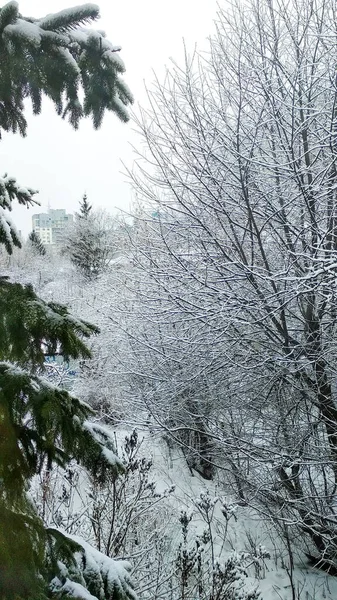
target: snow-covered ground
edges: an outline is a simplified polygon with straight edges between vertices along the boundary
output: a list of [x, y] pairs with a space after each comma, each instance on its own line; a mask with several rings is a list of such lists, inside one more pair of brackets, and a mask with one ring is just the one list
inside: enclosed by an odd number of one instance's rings
[[[202, 506], [209, 501], [212, 540], [204, 544], [203, 568], [211, 572], [212, 560], [222, 565], [234, 555], [246, 570], [248, 577], [243, 577], [242, 584], [246, 590], [258, 589], [262, 600], [334, 600], [337, 596], [337, 579], [306, 565], [304, 553], [294, 558], [294, 566], [291, 580], [289, 558], [285, 545], [273, 527], [248, 506], [239, 506], [227, 487], [225, 479], [220, 473], [213, 481], [206, 481], [197, 473], [190, 470], [180, 449], [167, 444], [165, 440], [144, 429], [138, 431], [139, 450], [135, 454], [135, 460], [152, 462], [144, 476], [142, 492], [137, 467], [130, 477], [126, 486], [116, 494], [117, 502], [122, 501], [114, 524], [116, 539], [124, 530], [124, 525], [132, 513], [128, 535], [139, 537], [139, 547], [128, 544], [129, 553], [119, 552], [120, 558], [130, 561], [139, 598], [154, 599], [165, 597], [165, 577], [177, 578], [176, 566], [179, 546], [193, 552], [196, 540], [201, 540], [209, 527]], [[88, 507], [94, 500], [99, 508], [113, 498], [112, 488], [105, 494], [95, 496], [95, 491], [83, 472], [77, 473], [75, 467], [73, 476], [66, 475], [66, 480], [55, 479], [49, 490], [49, 516], [45, 513], [49, 525], [58, 525], [69, 535], [79, 535], [93, 546], [97, 543], [90, 521]], [[121, 458], [126, 435], [130, 438], [133, 430], [120, 426], [113, 433]], [[183, 544], [180, 517], [185, 512], [189, 519], [187, 543]], [[102, 530], [108, 526], [112, 518], [110, 508], [105, 514], [101, 513]], [[155, 569], [159, 571], [157, 596], [152, 590]], [[146, 487], [153, 485], [154, 493], [147, 494]], [[159, 556], [154, 553], [164, 549], [167, 555]], [[179, 594], [171, 597], [180, 600]], [[59, 500], [56, 508], [55, 500], [58, 496]], [[152, 569], [152, 574], [147, 573], [148, 568]], [[146, 559], [150, 566], [146, 568]]]
[[[175, 490], [168, 500], [176, 509], [193, 511], [195, 532], [200, 534], [205, 525], [195, 508], [195, 502], [201, 494], [209, 493], [212, 498], [220, 498], [234, 512], [233, 517], [229, 520], [227, 536], [221, 556], [222, 560], [234, 550], [238, 552], [249, 552], [262, 547], [270, 554], [270, 558], [263, 559], [261, 568], [258, 575], [258, 586], [263, 600], [333, 600], [337, 598], [337, 579], [315, 569], [309, 568], [305, 563], [305, 556], [296, 558], [293, 577], [296, 596], [294, 596], [289, 578], [289, 560], [284, 544], [273, 527], [248, 507], [238, 506], [235, 500], [219, 481], [205, 481], [196, 471], [192, 475], [180, 450], [169, 448], [165, 442], [154, 439], [151, 435], [145, 435], [142, 450], [146, 449], [153, 457], [154, 466], [152, 475], [159, 490], [175, 485]], [[221, 512], [222, 501], [215, 507], [214, 528], [219, 532], [216, 538], [216, 548], [220, 552], [222, 547], [221, 528], [225, 520]], [[256, 575], [253, 568], [251, 575]], [[253, 576], [249, 580], [254, 583]]]

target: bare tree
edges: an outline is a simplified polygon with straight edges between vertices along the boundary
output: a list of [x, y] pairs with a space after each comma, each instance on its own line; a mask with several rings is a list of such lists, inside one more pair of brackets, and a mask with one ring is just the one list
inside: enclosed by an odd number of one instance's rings
[[173, 65], [162, 84], [159, 80], [149, 93], [150, 109], [142, 112], [138, 123], [147, 146], [132, 175], [138, 196], [146, 207], [135, 243], [135, 261], [142, 283], [139, 287], [139, 313], [143, 320], [136, 333], [129, 330], [133, 354], [142, 365], [143, 397], [156, 420], [185, 445], [191, 445], [180, 433], [187, 430], [207, 448], [208, 463], [229, 467], [242, 499], [258, 498], [280, 522], [295, 525], [307, 536], [316, 565], [335, 571], [337, 567], [336, 487], [337, 481], [336, 329], [337, 167], [336, 6], [334, 0], [305, 0], [289, 4], [279, 0], [252, 0], [220, 11], [208, 54], [187, 56], [184, 67]]

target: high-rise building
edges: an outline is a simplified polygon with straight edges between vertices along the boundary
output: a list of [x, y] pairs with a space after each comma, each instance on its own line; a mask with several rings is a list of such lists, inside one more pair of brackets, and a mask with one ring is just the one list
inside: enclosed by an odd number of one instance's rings
[[47, 213], [34, 214], [32, 217], [32, 229], [40, 238], [43, 244], [56, 246], [62, 243], [65, 231], [73, 221], [73, 214], [67, 214], [65, 209], [48, 209]]

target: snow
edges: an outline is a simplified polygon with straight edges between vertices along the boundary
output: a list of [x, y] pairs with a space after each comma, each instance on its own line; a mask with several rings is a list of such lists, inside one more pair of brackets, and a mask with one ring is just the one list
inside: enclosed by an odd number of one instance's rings
[[67, 46], [69, 43], [69, 37], [68, 35], [57, 32], [47, 30], [43, 30], [42, 35], [43, 33], [43, 38], [51, 41], [57, 43], [55, 44], [60, 45]]
[[8, 38], [15, 37], [24, 38], [30, 43], [39, 48], [41, 41], [42, 33], [40, 28], [38, 24], [27, 21], [23, 19], [18, 19], [14, 24], [7, 25], [4, 29], [3, 34]]
[[124, 80], [123, 82], [123, 88], [128, 97], [129, 98], [133, 101], [134, 100], [133, 95], [129, 87], [125, 82]]
[[36, 299], [38, 300], [32, 300], [31, 299], [30, 304], [37, 307], [45, 314], [49, 321], [60, 324], [61, 323], [65, 321], [65, 317], [61, 315], [60, 315], [48, 306], [44, 301], [40, 300]]
[[[212, 499], [218, 498], [220, 493], [226, 493], [226, 497], [220, 499], [215, 508], [215, 516], [216, 530], [222, 519], [221, 515], [224, 504], [233, 518], [229, 520], [227, 539], [225, 543], [220, 535], [216, 540], [216, 548], [219, 553], [224, 544], [219, 562], [223, 564], [225, 558], [231, 555], [234, 547], [237, 554], [247, 550], [247, 534], [249, 534], [255, 545], [256, 553], [268, 553], [270, 558], [263, 559], [263, 566], [258, 581], [252, 576], [245, 580], [247, 589], [258, 587], [261, 593], [261, 600], [293, 600], [287, 569], [288, 557], [282, 541], [274, 528], [250, 507], [239, 506], [220, 480], [206, 481], [195, 471], [192, 476], [180, 449], [172, 449], [159, 439], [143, 431], [145, 437], [142, 449], [145, 454], [152, 456], [154, 464], [152, 478], [156, 483], [156, 489], [161, 490], [173, 484], [176, 491], [165, 500], [177, 511], [184, 510], [193, 514], [192, 526], [196, 535], [201, 535], [205, 524], [195, 511], [195, 506], [201, 494], [209, 494]], [[337, 598], [337, 579], [319, 571], [306, 568], [304, 555], [302, 561], [297, 557], [295, 564], [294, 575], [295, 585], [301, 590], [304, 598], [322, 600]], [[117, 434], [119, 438], [124, 436], [124, 430]], [[170, 525], [168, 520], [167, 525], [168, 532]]]
[[60, 580], [56, 576], [52, 581], [50, 586], [51, 590], [56, 592], [66, 594], [73, 597], [83, 600], [98, 600], [97, 597], [90, 594], [87, 589], [80, 584], [73, 581], [69, 581], [68, 577], [63, 585]]
[[20, 376], [27, 375], [27, 372], [18, 365], [5, 361], [0, 361], [0, 366], [6, 366], [7, 370], [8, 373], [15, 376]]
[[28, 195], [30, 193], [28, 189], [24, 187], [20, 186], [17, 187], [17, 192], [20, 194], [24, 195]]
[[118, 464], [122, 464], [121, 462], [113, 451], [109, 450], [107, 447], [103, 447], [102, 452], [103, 457], [106, 459], [109, 464], [113, 466], [117, 466]]
[[19, 3], [15, 0], [10, 0], [9, 2], [4, 5], [7, 7], [11, 6], [17, 9], [19, 8]]
[[68, 49], [66, 48], [59, 47], [58, 50], [58, 54], [62, 56], [65, 62], [71, 67], [74, 72], [78, 75], [80, 74], [80, 69], [76, 61], [73, 57]]
[[[116, 560], [106, 556], [94, 548], [80, 537], [75, 535], [71, 535], [61, 530], [58, 530], [65, 536], [76, 543], [82, 548], [82, 552], [76, 552], [74, 556], [80, 572], [83, 572], [84, 582], [97, 581], [102, 581], [102, 595], [104, 587], [104, 596], [112, 597], [115, 590], [121, 591], [129, 597], [135, 600], [137, 597], [130, 584], [130, 574], [131, 566], [129, 562], [124, 560]], [[61, 581], [56, 576], [52, 582], [51, 587], [53, 591], [68, 593], [75, 592], [82, 600], [100, 600], [95, 596], [91, 595], [81, 584], [75, 583], [67, 578], [66, 582], [62, 585]]]
[[[90, 20], [92, 16], [97, 17], [99, 13], [99, 9], [97, 5], [88, 3], [78, 7], [65, 9], [57, 13], [48, 15], [42, 19], [34, 22], [19, 18], [12, 24], [7, 25], [4, 29], [3, 34], [5, 39], [18, 38], [24, 38], [26, 42], [32, 44], [39, 49], [42, 38], [54, 39], [58, 46], [58, 51], [78, 75], [80, 70], [76, 61], [67, 47], [61, 48], [74, 42], [85, 49], [90, 40], [98, 40], [103, 53], [104, 59], [121, 72], [125, 71], [124, 61], [116, 53], [120, 51], [122, 47], [113, 45], [105, 36], [105, 33], [92, 29], [81, 27], [62, 33], [63, 22], [70, 21]], [[52, 30], [61, 28], [61, 32]]]
[[85, 18], [89, 18], [89, 15], [93, 15], [96, 19], [99, 13], [99, 9], [98, 5], [91, 3], [88, 3], [81, 5], [64, 9], [56, 13], [52, 13], [47, 15], [43, 18], [38, 20], [40, 28], [47, 29], [52, 29], [57, 25], [59, 21], [64, 20], [79, 20]]
[[4, 177], [0, 177], [0, 207], [1, 207], [10, 211], [12, 210], [12, 198], [14, 197], [24, 196], [23, 200], [29, 202], [38, 204], [32, 197], [37, 191], [20, 186], [16, 183], [16, 179], [12, 177], [5, 175]]
[[111, 43], [107, 38], [103, 37], [102, 36], [97, 30], [89, 29], [85, 29], [86, 32], [88, 37], [88, 40], [92, 39], [99, 40], [101, 45], [102, 51], [108, 51], [117, 52], [121, 50], [121, 46], [116, 46]]
[[[102, 447], [102, 454], [104, 458], [108, 461], [111, 466], [119, 467], [120, 469], [124, 470], [124, 466], [123, 463], [117, 455], [112, 449], [115, 445], [115, 441], [113, 433], [108, 428], [86, 420], [83, 424], [83, 428], [90, 432], [90, 433], [97, 443], [99, 443]], [[110, 446], [112, 448], [109, 448], [106, 446]]]
[[82, 46], [86, 44], [88, 36], [87, 34], [87, 30], [84, 28], [79, 28], [69, 33], [69, 37], [72, 41], [77, 43]]
[[121, 50], [121, 45], [114, 45], [105, 37], [105, 33], [100, 31], [87, 28], [83, 27], [80, 27], [68, 33], [70, 40], [78, 44], [82, 47], [86, 46], [89, 38], [95, 39], [100, 41], [103, 52], [108, 51], [115, 53]]
[[82, 321], [71, 316], [70, 314], [66, 315], [60, 315], [57, 311], [50, 307], [47, 303], [42, 300], [37, 299], [31, 301], [31, 305], [39, 307], [40, 310], [44, 312], [49, 321], [53, 322], [54, 324], [58, 324], [67, 323], [72, 325], [76, 328], [89, 335], [93, 333]]
[[[196, 534], [201, 534], [204, 528], [204, 524], [197, 511], [200, 495], [208, 492], [213, 500], [219, 499], [215, 505], [216, 527], [228, 519], [229, 523], [227, 540], [222, 550], [218, 535], [216, 543], [216, 548], [220, 564], [231, 554], [231, 549], [235, 547], [237, 557], [248, 548], [247, 533], [249, 534], [257, 554], [269, 553], [272, 558], [264, 559], [264, 567], [257, 577], [263, 600], [291, 600], [292, 594], [286, 567], [288, 559], [283, 543], [275, 530], [263, 520], [263, 517], [249, 507], [239, 506], [232, 496], [224, 475], [218, 474], [214, 481], [204, 481], [195, 471], [193, 477], [187, 466], [181, 451], [175, 448], [171, 449], [155, 435], [150, 435], [147, 429], [143, 429], [145, 439], [142, 451], [145, 456], [153, 458], [154, 466], [150, 477], [155, 483], [157, 491], [163, 491], [172, 484], [176, 487], [175, 492], [165, 499], [165, 509], [153, 511], [152, 521], [141, 518], [143, 528], [151, 526], [171, 540], [173, 546], [179, 535], [179, 529], [174, 522], [174, 517], [183, 509], [193, 516], [191, 526]], [[294, 575], [295, 584], [304, 598], [319, 600], [337, 598], [337, 583], [335, 579], [321, 572], [306, 567], [305, 557], [296, 556]], [[116, 456], [112, 450], [104, 449], [103, 438], [108, 433], [114, 443], [114, 432], [99, 424], [90, 422], [85, 424], [102, 446], [102, 455], [108, 455], [113, 462]], [[54, 291], [61, 300], [66, 285], [74, 285], [73, 281], [67, 284], [62, 276]], [[255, 588], [256, 582], [254, 575], [254, 566], [251, 566], [248, 587]], [[74, 308], [74, 299], [80, 296], [79, 289], [71, 287], [70, 299]], [[85, 480], [81, 489], [85, 501], [89, 506], [90, 500], [85, 494], [89, 481]], [[122, 440], [125, 434], [122, 425], [116, 432], [117, 440]], [[86, 304], [86, 297], [82, 295], [82, 300], [78, 301], [81, 307], [80, 315]], [[135, 578], [137, 578], [137, 566], [135, 566]], [[89, 318], [84, 311], [83, 317]], [[101, 391], [97, 386], [97, 394]]]
[[35, 392], [39, 392], [41, 390], [41, 386], [37, 380], [31, 378], [31, 383], [30, 381], [31, 387]]
[[118, 97], [116, 94], [113, 99], [113, 102], [116, 106], [120, 112], [124, 113], [127, 118], [128, 113], [124, 104]]
[[125, 72], [125, 66], [123, 61], [119, 55], [119, 54], [110, 50], [105, 50], [102, 55], [102, 57], [105, 61], [110, 63], [113, 67], [118, 67], [121, 71]]
[[0, 207], [0, 229], [4, 234], [7, 240], [8, 244], [12, 245], [12, 232], [13, 230], [11, 222], [5, 214], [4, 210]]
[[[179, 525], [176, 520], [182, 509], [192, 516], [190, 527], [192, 541], [205, 530], [205, 523], [201, 517], [197, 507], [201, 495], [209, 496], [214, 504], [214, 519], [215, 560], [223, 567], [230, 556], [239, 561], [251, 554], [249, 577], [241, 579], [242, 589], [253, 590], [258, 587], [264, 600], [292, 600], [292, 592], [286, 567], [287, 557], [284, 547], [276, 531], [262, 520], [258, 514], [248, 507], [239, 506], [232, 498], [223, 480], [206, 481], [195, 472], [193, 476], [187, 466], [181, 450], [169, 447], [158, 437], [150, 435], [146, 429], [141, 432], [145, 437], [141, 450], [142, 455], [153, 458], [150, 480], [155, 482], [156, 490], [162, 491], [173, 482], [176, 487], [175, 492], [165, 497], [163, 503], [146, 516], [141, 517], [141, 528], [154, 527], [162, 539], [168, 539], [171, 550], [178, 547], [180, 540]], [[108, 579], [111, 587], [116, 586], [124, 589], [130, 575], [130, 567], [135, 569], [132, 577], [137, 583], [137, 560], [130, 557], [130, 561], [112, 560], [93, 548], [79, 536], [67, 533], [66, 536], [78, 543], [83, 549], [84, 554], [80, 552], [75, 553], [76, 565], [87, 565], [83, 571], [86, 582], [98, 574]], [[322, 600], [337, 598], [337, 579], [309, 568], [297, 558], [295, 562], [294, 579], [296, 587], [302, 590], [303, 598]], [[90, 501], [88, 494], [88, 481], [84, 476], [81, 485], [81, 497], [76, 500], [76, 512], [82, 515], [82, 510]], [[120, 427], [114, 432], [110, 430], [111, 439], [116, 434], [118, 443], [124, 440], [126, 434], [130, 434], [130, 430]], [[228, 530], [225, 540], [222, 534], [221, 524], [224, 520], [222, 513], [225, 505], [228, 517]], [[71, 576], [63, 572], [67, 580], [62, 588], [64, 593], [74, 589], [70, 580]], [[81, 596], [87, 592], [81, 588], [75, 588], [79, 598], [86, 600], [96, 600], [97, 596]], [[169, 553], [165, 559], [165, 567], [168, 576], [173, 554]], [[261, 567], [255, 574], [254, 557], [259, 558]], [[54, 580], [55, 592], [62, 582]], [[249, 533], [254, 549], [246, 540]], [[263, 558], [268, 553], [271, 558]], [[226, 491], [226, 497], [221, 496]]]
[[11, 210], [11, 200], [8, 193], [7, 189], [7, 185], [10, 183], [15, 183], [15, 180], [12, 179], [12, 181], [7, 177], [0, 177], [0, 206], [5, 207]]

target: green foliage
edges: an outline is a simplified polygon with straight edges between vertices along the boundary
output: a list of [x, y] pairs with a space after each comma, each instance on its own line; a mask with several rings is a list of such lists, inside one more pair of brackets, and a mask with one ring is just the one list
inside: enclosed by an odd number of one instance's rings
[[0, 363], [0, 379], [1, 383], [0, 396], [0, 492], [14, 501], [20, 498], [25, 490], [26, 482], [42, 469], [45, 463], [49, 469], [55, 463], [64, 466], [73, 456], [95, 471], [103, 448], [93, 437], [85, 426], [85, 420], [91, 413], [90, 409], [64, 391], [52, 386], [44, 380], [8, 363]]
[[3, 209], [12, 210], [12, 204], [13, 200], [17, 200], [18, 204], [29, 206], [30, 204], [34, 204], [33, 196], [38, 192], [30, 188], [23, 188], [17, 184], [16, 179], [5, 174], [3, 178], [0, 179], [0, 205]]
[[[79, 29], [79, 26], [97, 20], [100, 11], [95, 5], [89, 4], [68, 9], [41, 19], [24, 18], [20, 13], [16, 2], [10, 2], [0, 9], [0, 130], [19, 132], [22, 136], [26, 134], [27, 124], [24, 114], [24, 98], [31, 98], [34, 115], [41, 112], [42, 96], [46, 95], [52, 100], [58, 113], [64, 117], [68, 116], [70, 122], [76, 129], [82, 116], [91, 116], [95, 129], [100, 126], [106, 110], [114, 112], [122, 121], [128, 121], [127, 105], [132, 102], [132, 95], [119, 76], [126, 70], [119, 54], [120, 48], [112, 45], [101, 32]], [[79, 90], [83, 91], [84, 97], [83, 101]]]
[[[41, 589], [40, 574], [46, 577], [45, 568], [51, 569], [50, 538], [48, 543], [49, 553], [45, 558], [46, 533], [41, 522], [30, 505], [26, 495], [27, 483], [45, 467], [50, 471], [54, 465], [66, 466], [73, 457], [91, 472], [101, 482], [112, 475], [116, 477], [124, 468], [122, 462], [115, 456], [111, 436], [102, 428], [85, 420], [93, 413], [90, 408], [71, 396], [65, 391], [52, 386], [40, 377], [32, 375], [18, 367], [7, 363], [0, 363], [0, 532], [0, 573], [7, 573], [6, 578], [1, 580], [8, 598], [15, 598], [27, 589]], [[53, 543], [53, 560], [63, 560], [71, 566], [74, 552], [73, 543], [62, 538], [61, 554], [57, 554], [58, 546]], [[19, 573], [20, 588], [15, 585], [14, 572]], [[47, 583], [53, 578], [49, 575]]]
[[[8, 177], [5, 173], [4, 177], [0, 177], [0, 244], [4, 244], [7, 252], [12, 255], [13, 246], [21, 247], [21, 241], [15, 228], [6, 214], [5, 210], [12, 211], [12, 200], [17, 200], [19, 204], [29, 206], [35, 203], [33, 196], [38, 192], [30, 188], [23, 188], [17, 184], [16, 180], [12, 177]], [[0, 103], [0, 115], [1, 113], [1, 101]]]
[[41, 600], [46, 597], [46, 585], [44, 580], [36, 577], [37, 571], [42, 571], [45, 549], [45, 531], [42, 523], [29, 501], [25, 499], [20, 503], [16, 503], [12, 510], [0, 497], [0, 599], [21, 598], [28, 600]]
[[99, 18], [99, 7], [92, 4], [87, 4], [73, 8], [65, 9], [58, 13], [48, 15], [39, 21], [40, 26], [43, 30], [47, 30], [55, 32], [63, 32], [65, 33], [72, 28], [76, 28], [79, 24], [83, 25], [89, 23], [94, 19]]
[[[72, 317], [65, 306], [39, 299], [31, 286], [25, 286], [0, 276], [0, 600], [45, 600], [51, 597], [60, 598], [64, 596], [78, 598], [87, 588], [107, 590], [110, 599], [134, 598], [126, 565], [121, 563], [113, 570], [114, 561], [110, 559], [109, 580], [97, 569], [84, 576], [81, 571], [85, 566], [84, 546], [59, 532], [46, 530], [27, 494], [33, 478], [44, 469], [51, 470], [54, 465], [66, 466], [74, 458], [103, 482], [107, 476], [114, 478], [124, 469], [121, 461], [115, 456], [113, 442], [109, 432], [87, 420], [92, 410], [65, 391], [53, 386], [42, 376], [45, 357], [60, 354], [66, 359], [89, 358], [90, 353], [83, 340], [98, 331], [95, 326]], [[90, 4], [66, 10], [39, 20], [22, 18], [16, 2], [10, 2], [0, 9], [0, 129], [25, 135], [27, 125], [23, 112], [25, 98], [31, 98], [35, 115], [41, 111], [41, 101], [44, 94], [53, 100], [59, 115], [68, 115], [71, 124], [76, 128], [82, 116], [92, 116], [95, 128], [101, 124], [105, 110], [113, 110], [121, 120], [127, 120], [126, 105], [132, 101], [131, 95], [118, 77], [125, 69], [114, 48], [101, 33], [77, 28], [98, 17], [98, 8]], [[5, 176], [0, 181], [0, 241], [11, 254], [14, 246], [21, 246], [20, 238], [5, 211], [11, 211], [14, 199], [27, 207], [34, 203], [35, 191], [18, 185], [15, 179]], [[30, 239], [42, 255], [45, 250], [35, 235]], [[84, 97], [83, 107], [78, 97], [81, 89]]]
[[136, 596], [129, 576], [130, 564], [125, 561], [114, 561], [92, 547], [76, 536], [69, 536], [53, 528], [48, 528], [47, 532], [48, 538], [48, 563], [51, 568], [51, 573], [58, 573], [51, 581], [51, 588], [53, 592], [53, 597], [57, 599], [62, 598], [77, 597], [78, 593], [89, 591], [91, 595], [99, 600], [118, 600], [122, 597], [129, 600], [135, 600]]
[[76, 592], [88, 590], [93, 597], [99, 600], [118, 600], [122, 597], [129, 600], [135, 600], [136, 596], [129, 576], [130, 564], [125, 561], [115, 561], [94, 549], [88, 544], [76, 536], [69, 536], [53, 528], [48, 528], [48, 562], [51, 567], [51, 572], [58, 575], [52, 579], [51, 586], [54, 598], [73, 597], [77, 596]]
[[90, 357], [90, 353], [81, 338], [86, 338], [99, 331], [95, 326], [81, 320], [75, 319], [70, 315], [66, 307], [52, 302], [46, 303], [37, 297], [32, 287], [10, 282], [7, 278], [3, 277], [0, 280], [0, 360], [19, 361], [21, 365], [41, 366], [46, 356], [60, 354], [66, 359], [71, 358]]
[[[82, 117], [91, 117], [95, 128], [100, 126], [106, 110], [113, 112], [123, 121], [128, 121], [127, 107], [132, 101], [132, 95], [119, 76], [126, 70], [119, 54], [120, 48], [114, 46], [107, 40], [102, 32], [86, 29], [81, 29], [80, 25], [87, 24], [98, 18], [99, 10], [95, 5], [89, 4], [68, 9], [41, 19], [24, 18], [19, 12], [18, 4], [13, 1], [0, 8], [0, 139], [2, 130], [26, 135], [27, 123], [24, 114], [24, 100], [30, 97], [35, 115], [41, 112], [43, 95], [49, 97], [53, 102], [59, 115], [67, 119], [76, 130]], [[13, 246], [21, 247], [20, 239], [15, 229], [2, 209], [11, 210], [13, 199], [27, 206], [35, 203], [35, 190], [19, 186], [14, 178], [4, 175], [0, 180], [0, 242], [5, 245], [7, 252], [12, 253]]]

